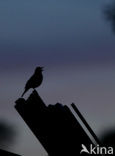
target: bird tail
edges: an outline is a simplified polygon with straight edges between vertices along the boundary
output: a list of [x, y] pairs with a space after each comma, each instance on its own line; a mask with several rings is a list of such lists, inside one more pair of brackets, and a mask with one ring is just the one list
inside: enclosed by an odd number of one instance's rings
[[21, 96], [22, 97], [23, 97], [27, 90], [25, 90]]

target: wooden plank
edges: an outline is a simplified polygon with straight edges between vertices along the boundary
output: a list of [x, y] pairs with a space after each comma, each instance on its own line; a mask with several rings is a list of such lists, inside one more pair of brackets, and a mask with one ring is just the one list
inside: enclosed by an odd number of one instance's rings
[[86, 127], [95, 140], [97, 143], [97, 144], [102, 145], [102, 143], [101, 143], [96, 135], [87, 122], [83, 116], [78, 109], [74, 103], [71, 104], [71, 105], [74, 110], [77, 114]]

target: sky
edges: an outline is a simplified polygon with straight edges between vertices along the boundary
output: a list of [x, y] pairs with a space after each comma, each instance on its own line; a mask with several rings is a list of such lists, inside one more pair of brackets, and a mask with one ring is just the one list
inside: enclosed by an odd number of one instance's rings
[[[6, 121], [15, 127], [17, 134], [15, 141], [15, 143], [8, 146], [10, 151], [27, 156], [47, 156], [46, 152], [39, 142], [32, 133], [14, 108], [15, 102], [21, 95], [25, 84], [28, 79], [33, 73], [36, 66], [44, 66], [44, 80], [42, 85], [37, 90], [46, 104], [54, 104], [58, 102], [66, 104], [70, 107], [70, 103], [74, 102], [82, 113], [96, 134], [100, 136], [102, 132], [110, 127], [115, 127], [114, 115], [115, 105], [114, 106], [115, 100], [115, 53], [114, 51], [115, 47], [115, 36], [112, 31], [111, 26], [106, 20], [103, 12], [105, 5], [112, 3], [108, 0], [98, 0], [94, 1], [90, 0], [87, 1], [83, 0], [32, 0], [19, 0], [1, 0], [0, 3], [0, 76], [0, 118]], [[31, 90], [24, 96], [27, 98], [32, 90]]]

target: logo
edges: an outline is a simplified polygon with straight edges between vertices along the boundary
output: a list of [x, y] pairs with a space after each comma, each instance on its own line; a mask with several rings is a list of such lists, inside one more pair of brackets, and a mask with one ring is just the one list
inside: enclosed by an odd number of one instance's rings
[[83, 143], [81, 146], [82, 148], [80, 152], [80, 154], [84, 153], [91, 154], [97, 154], [95, 155], [102, 154], [106, 154], [104, 155], [108, 154], [106, 155], [111, 155], [115, 152], [113, 152], [113, 147], [101, 147], [98, 145], [95, 146], [91, 144], [90, 145], [89, 149], [87, 149], [87, 148]]
[[81, 150], [80, 154], [84, 152], [86, 153], [90, 153], [89, 152], [84, 144], [80, 145], [82, 146], [82, 150]]

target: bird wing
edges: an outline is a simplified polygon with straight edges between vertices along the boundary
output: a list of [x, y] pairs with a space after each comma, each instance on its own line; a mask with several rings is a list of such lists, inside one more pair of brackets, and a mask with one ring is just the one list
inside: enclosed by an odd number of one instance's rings
[[27, 90], [31, 88], [32, 88], [33, 78], [33, 76], [31, 77], [30, 78], [27, 82], [25, 86], [25, 90]]

